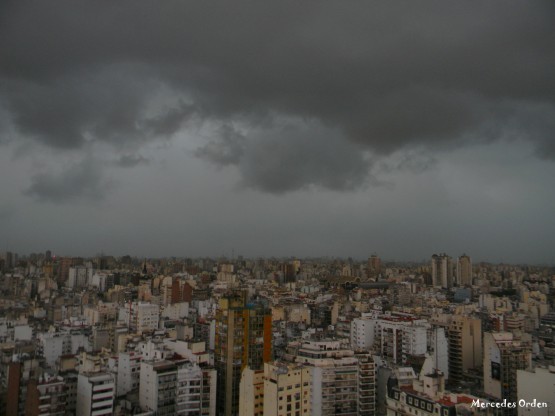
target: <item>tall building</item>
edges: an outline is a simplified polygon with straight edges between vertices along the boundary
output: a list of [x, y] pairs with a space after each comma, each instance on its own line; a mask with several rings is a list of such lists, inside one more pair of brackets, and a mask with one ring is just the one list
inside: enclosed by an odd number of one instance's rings
[[457, 284], [460, 286], [466, 286], [472, 284], [472, 264], [471, 259], [468, 255], [464, 254], [458, 258], [456, 274], [457, 274]]
[[449, 379], [450, 383], [455, 384], [463, 380], [463, 376], [471, 369], [478, 368], [482, 365], [482, 331], [480, 319], [467, 316], [454, 315], [448, 329], [449, 355]]
[[2, 384], [6, 383], [7, 392], [6, 390], [7, 397], [5, 411], [5, 416], [16, 416], [24, 414], [27, 395], [27, 387], [29, 382], [34, 378], [38, 372], [39, 360], [24, 354], [14, 356], [7, 366], [7, 372], [5, 380], [2, 380]]
[[[517, 380], [517, 376], [518, 370], [525, 370], [531, 368], [531, 351], [530, 344], [526, 341], [517, 339], [513, 333], [507, 332], [486, 332], [484, 335], [484, 357], [483, 362], [484, 392], [488, 395], [500, 400], [505, 399], [510, 402], [516, 402], [518, 385]], [[515, 411], [511, 413], [516, 415], [516, 409], [506, 409]]]
[[247, 366], [254, 370], [263, 369], [263, 363], [271, 361], [272, 347], [272, 318], [270, 309], [261, 303], [247, 303], [244, 295], [231, 295], [221, 299], [216, 315], [215, 354], [215, 365], [218, 372], [217, 399], [217, 408], [218, 414], [228, 416], [237, 415], [239, 411], [239, 396], [241, 373]]
[[94, 271], [91, 267], [81, 266], [69, 267], [68, 274], [67, 287], [73, 289], [83, 288], [87, 286], [91, 282]]
[[69, 270], [73, 263], [72, 259], [67, 257], [63, 257], [59, 259], [58, 260], [58, 278], [57, 280], [60, 286], [68, 283], [69, 275]]
[[2, 260], [1, 265], [2, 263], [2, 271], [7, 271], [12, 269], [15, 265], [15, 257], [13, 253], [11, 252], [5, 251], [7, 252], [0, 253], [0, 260]]
[[368, 258], [367, 269], [367, 274], [368, 278], [378, 278], [381, 272], [381, 259], [377, 255], [373, 255]]
[[451, 257], [444, 253], [438, 255], [434, 254], [431, 259], [431, 266], [432, 284], [437, 287], [447, 288], [451, 288], [453, 285], [453, 266]]
[[94, 416], [113, 415], [115, 392], [115, 382], [113, 374], [107, 373], [91, 373], [87, 374], [83, 373], [78, 375], [76, 413], [81, 416]]

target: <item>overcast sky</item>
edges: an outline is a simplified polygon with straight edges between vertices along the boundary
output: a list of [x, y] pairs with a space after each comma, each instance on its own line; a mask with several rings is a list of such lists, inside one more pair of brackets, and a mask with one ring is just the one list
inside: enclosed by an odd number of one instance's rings
[[142, 256], [213, 256], [239, 254], [247, 256], [349, 256], [362, 259], [375, 252], [384, 259], [423, 260], [438, 252], [470, 255], [475, 261], [555, 263], [555, 1], [501, 1], [255, 2], [145, 2], [141, 1], [85, 2], [72, 0], [52, 2], [2, 1], [0, 7], [0, 248], [25, 253], [50, 249], [57, 255], [128, 254]]

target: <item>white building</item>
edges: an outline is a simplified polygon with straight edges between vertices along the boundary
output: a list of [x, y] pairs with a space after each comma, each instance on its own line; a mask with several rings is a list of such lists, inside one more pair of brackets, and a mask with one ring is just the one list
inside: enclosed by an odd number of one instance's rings
[[40, 342], [42, 353], [48, 366], [54, 367], [60, 356], [68, 354], [77, 354], [78, 350], [83, 349], [89, 352], [93, 349], [87, 336], [79, 332], [60, 332], [52, 333], [48, 332], [39, 334], [38, 338]]
[[357, 414], [372, 415], [375, 408], [375, 370], [372, 357], [368, 354], [357, 354], [343, 345], [341, 341], [309, 341], [302, 344], [297, 357], [297, 362], [310, 366], [312, 383], [310, 411], [312, 415], [337, 414]]
[[170, 360], [162, 360], [158, 361], [142, 361], [140, 371], [139, 402], [143, 411], [153, 411], [157, 414], [180, 415], [206, 415], [215, 416], [216, 387], [216, 377], [215, 370], [211, 369], [205, 370], [187, 360], [174, 361]]
[[439, 255], [433, 254], [431, 261], [431, 266], [432, 284], [437, 287], [450, 288], [453, 286], [453, 265], [452, 258], [444, 253]]
[[160, 316], [160, 307], [156, 304], [138, 302], [140, 303], [134, 302], [120, 308], [119, 313], [119, 317], [118, 319], [126, 323], [132, 331], [140, 334], [144, 332], [150, 332], [158, 329]]
[[138, 352], [121, 352], [118, 357], [117, 378], [117, 395], [120, 396], [124, 395], [133, 390], [138, 389], [140, 380], [140, 364], [142, 357]]
[[114, 375], [107, 373], [93, 373], [89, 374], [78, 374], [76, 413], [80, 416], [95, 416], [112, 415], [113, 411], [115, 394], [115, 388]]
[[378, 319], [375, 324], [374, 348], [383, 358], [397, 364], [402, 364], [406, 363], [409, 356], [422, 356], [427, 352], [428, 338], [428, 331], [430, 324], [422, 320], [414, 320], [409, 317], [401, 317], [391, 316]]
[[352, 320], [351, 325], [351, 345], [353, 349], [360, 350], [368, 350], [373, 347], [375, 339], [375, 328], [376, 320], [368, 317], [364, 318], [356, 318]]
[[74, 289], [79, 288], [83, 288], [87, 286], [89, 282], [91, 282], [94, 271], [92, 268], [84, 266], [69, 267], [67, 287]]
[[162, 317], [166, 317], [173, 320], [177, 320], [189, 317], [189, 302], [177, 302], [179, 303], [169, 304], [163, 308], [162, 313]]

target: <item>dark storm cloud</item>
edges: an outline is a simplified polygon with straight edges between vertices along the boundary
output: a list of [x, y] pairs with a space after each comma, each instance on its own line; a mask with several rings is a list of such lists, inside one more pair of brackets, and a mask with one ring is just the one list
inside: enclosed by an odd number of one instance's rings
[[244, 153], [246, 142], [246, 137], [230, 124], [225, 124], [218, 129], [215, 139], [210, 140], [204, 145], [195, 150], [194, 154], [199, 157], [219, 166], [235, 165], [239, 164]]
[[112, 186], [111, 181], [104, 178], [101, 165], [92, 159], [86, 159], [81, 162], [73, 164], [59, 172], [55, 173], [45, 173], [33, 176], [31, 181], [31, 185], [26, 189], [24, 193], [40, 201], [57, 203], [69, 201], [75, 201], [79, 200], [92, 201], [102, 199], [106, 190]]
[[150, 160], [141, 155], [126, 154], [121, 156], [120, 156], [116, 163], [117, 166], [125, 168], [129, 168], [144, 164], [149, 164]]
[[305, 188], [313, 185], [334, 190], [351, 190], [360, 186], [371, 178], [369, 172], [372, 165], [371, 161], [359, 146], [343, 139], [341, 135], [315, 122], [309, 123], [297, 120], [281, 120], [280, 123], [252, 130], [245, 134], [226, 124], [216, 132], [217, 137], [195, 151], [196, 156], [208, 161], [219, 167], [234, 165], [238, 166], [245, 186], [269, 192], [278, 193]]
[[[265, 191], [281, 192], [313, 185], [334, 189], [350, 189], [364, 183], [372, 166], [362, 155], [363, 150], [382, 156], [397, 151], [427, 148], [448, 149], [471, 142], [513, 139], [532, 141], [543, 157], [554, 158], [555, 82], [555, 4], [551, 1], [502, 1], [457, 3], [441, 1], [410, 1], [301, 3], [295, 2], [264, 3], [100, 2], [5, 2], [0, 19], [0, 76], [6, 111], [18, 132], [56, 148], [77, 148], [89, 142], [109, 142], [117, 148], [140, 145], [150, 139], [173, 136], [191, 119], [224, 125], [239, 119], [246, 127], [245, 140], [222, 131], [197, 149], [196, 155], [219, 165], [237, 165], [245, 184]], [[179, 100], [167, 104], [160, 101], [160, 91], [168, 91]], [[292, 118], [298, 120], [295, 131], [279, 123]]]

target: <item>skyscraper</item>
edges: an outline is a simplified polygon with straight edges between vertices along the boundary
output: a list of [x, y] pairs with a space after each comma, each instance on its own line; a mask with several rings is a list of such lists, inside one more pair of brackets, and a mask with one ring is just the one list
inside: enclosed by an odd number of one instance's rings
[[469, 256], [464, 254], [458, 258], [457, 267], [457, 284], [461, 286], [472, 285], [472, 264], [471, 260]]
[[431, 259], [431, 266], [432, 284], [437, 287], [450, 288], [453, 286], [453, 266], [451, 257], [444, 253], [438, 255], [434, 254]]
[[264, 363], [271, 361], [271, 334], [272, 324], [271, 311], [264, 304], [256, 302], [248, 303], [243, 294], [234, 294], [221, 299], [216, 315], [215, 364], [218, 374], [217, 397], [217, 411], [219, 415], [231, 416], [239, 413], [239, 393], [241, 374], [246, 366], [254, 370], [262, 370]]
[[373, 255], [368, 258], [367, 271], [368, 278], [378, 278], [381, 272], [381, 259], [377, 255]]

